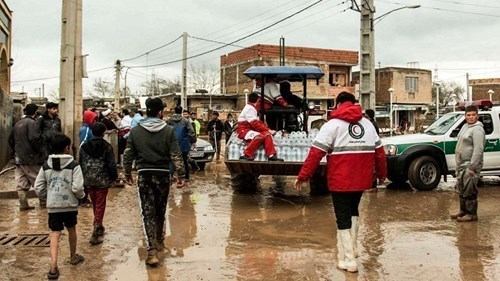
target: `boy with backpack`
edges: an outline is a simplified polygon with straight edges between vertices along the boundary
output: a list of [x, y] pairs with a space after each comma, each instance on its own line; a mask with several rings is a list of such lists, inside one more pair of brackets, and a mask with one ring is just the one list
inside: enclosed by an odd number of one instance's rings
[[105, 230], [103, 223], [103, 219], [106, 207], [106, 201], [108, 190], [114, 183], [118, 176], [113, 148], [103, 137], [106, 130], [106, 124], [99, 122], [92, 125], [92, 131], [93, 137], [86, 143], [81, 146], [79, 157], [84, 178], [84, 182], [88, 189], [89, 194], [93, 203], [94, 223], [93, 233], [89, 242], [93, 245], [102, 244]]
[[77, 239], [77, 234], [76, 229], [79, 199], [84, 198], [83, 179], [81, 168], [70, 154], [71, 141], [70, 138], [63, 134], [57, 134], [52, 137], [50, 142], [52, 150], [55, 154], [51, 154], [38, 173], [35, 183], [35, 191], [38, 197], [45, 200], [48, 213], [48, 223], [51, 230], [50, 239], [51, 265], [50, 270], [47, 275], [48, 279], [58, 279], [59, 273], [57, 262], [58, 258], [59, 239], [61, 235], [61, 231], [66, 227], [68, 232], [70, 251], [70, 264], [76, 265], [84, 261], [84, 257], [76, 253]]

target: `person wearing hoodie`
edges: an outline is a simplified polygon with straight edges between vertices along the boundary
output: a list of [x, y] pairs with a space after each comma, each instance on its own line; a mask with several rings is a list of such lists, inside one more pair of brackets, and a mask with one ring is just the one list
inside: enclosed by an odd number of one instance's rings
[[[79, 136], [80, 142], [79, 147], [81, 148], [85, 143], [89, 142], [92, 138], [93, 137], [91, 127], [97, 120], [97, 113], [96, 113], [91, 110], [85, 110], [83, 116], [83, 125], [80, 131]], [[81, 201], [81, 205], [85, 207], [90, 207], [92, 203], [90, 199], [88, 198], [88, 194], [87, 185], [84, 185], [85, 196]]]
[[485, 132], [482, 124], [479, 120], [478, 109], [474, 106], [467, 106], [465, 109], [465, 117], [466, 123], [459, 131], [457, 144], [455, 149], [456, 175], [457, 180], [456, 187], [459, 193], [460, 203], [460, 211], [456, 214], [451, 215], [451, 219], [455, 219], [459, 222], [478, 221], [477, 211], [478, 205], [477, 196], [478, 192], [477, 188], [479, 177], [483, 164], [483, 156], [485, 140]]
[[[37, 121], [35, 119], [37, 114], [38, 106], [30, 102], [24, 109], [25, 117], [16, 122], [9, 136], [8, 142], [12, 150], [15, 154], [15, 175], [16, 185], [19, 201], [19, 207], [21, 211], [26, 210], [34, 209], [34, 207], [29, 205], [27, 195], [30, 188], [34, 185], [36, 177], [39, 171], [41, 166], [45, 161], [45, 154], [40, 142], [38, 131]], [[44, 207], [45, 202], [40, 199], [40, 206]]]
[[[360, 106], [355, 104], [355, 97], [351, 93], [343, 92], [336, 97], [336, 110], [332, 111], [330, 120], [322, 126], [317, 136], [314, 140], [309, 153], [293, 186], [300, 192], [303, 186], [308, 186], [310, 180], [323, 157], [327, 154], [327, 183], [332, 195], [333, 204], [337, 222], [338, 262], [337, 266], [341, 269], [351, 272], [357, 272], [357, 245], [358, 219], [359, 215], [358, 206], [364, 191], [371, 188], [374, 168], [380, 184], [385, 180], [387, 174], [385, 153], [380, 139], [374, 127], [368, 119], [362, 117], [362, 111]], [[352, 177], [352, 171], [356, 171], [356, 176]]]
[[[190, 121], [182, 116], [183, 111], [182, 107], [178, 106], [174, 110], [174, 114], [167, 122], [167, 124], [173, 127], [177, 138], [182, 155], [183, 161], [186, 168], [185, 175], [185, 180], [189, 181], [190, 176], [190, 172], [188, 167], [189, 159], [189, 152], [191, 151], [191, 147], [196, 143], [196, 138], [194, 130], [192, 125]], [[170, 171], [172, 175], [174, 170], [172, 165], [176, 163], [171, 162]]]
[[37, 119], [40, 137], [44, 151], [45, 161], [51, 153], [50, 143], [51, 139], [54, 135], [62, 132], [62, 128], [61, 121], [58, 116], [58, 103], [48, 102], [46, 105], [46, 110], [38, 120]]
[[94, 112], [90, 110], [86, 110], [83, 114], [83, 125], [80, 131], [79, 135], [80, 143], [80, 147], [87, 142], [90, 141], [93, 135], [92, 134], [91, 126], [97, 121], [97, 114]]
[[71, 142], [70, 138], [63, 134], [57, 134], [52, 137], [50, 144], [54, 154], [51, 154], [40, 170], [35, 181], [35, 192], [41, 198], [45, 199], [47, 203], [48, 219], [48, 225], [51, 230], [50, 239], [51, 266], [47, 276], [49, 280], [59, 278], [58, 262], [57, 264], [58, 256], [59, 241], [62, 231], [65, 226], [68, 232], [70, 252], [70, 264], [75, 265], [84, 261], [84, 257], [76, 253], [77, 243], [77, 234], [76, 230], [79, 199], [84, 198], [83, 177], [81, 167], [70, 154], [71, 148]]
[[94, 227], [90, 242], [93, 245], [102, 244], [105, 230], [103, 224], [103, 220], [106, 207], [106, 199], [108, 192], [108, 188], [112, 186], [115, 181], [118, 177], [116, 166], [116, 162], [114, 158], [114, 152], [112, 147], [107, 141], [103, 139], [106, 128], [105, 124], [98, 122], [92, 125], [92, 132], [94, 136], [91, 140], [83, 145], [80, 150], [79, 157], [84, 177], [84, 183], [88, 188], [88, 192], [93, 203], [94, 223]]
[[138, 173], [137, 185], [140, 202], [145, 233], [147, 237], [148, 253], [145, 263], [150, 266], [157, 266], [159, 262], [157, 251], [164, 251], [164, 230], [165, 216], [170, 185], [170, 177], [169, 166], [171, 161], [175, 163], [177, 178], [177, 189], [185, 186], [184, 177], [185, 169], [181, 153], [174, 129], [162, 120], [164, 105], [160, 98], [151, 98], [146, 101], [147, 111], [147, 118], [140, 121], [139, 125], [133, 128], [130, 133], [124, 155], [124, 168], [127, 185], [133, 185], [132, 170], [132, 163], [135, 159]]

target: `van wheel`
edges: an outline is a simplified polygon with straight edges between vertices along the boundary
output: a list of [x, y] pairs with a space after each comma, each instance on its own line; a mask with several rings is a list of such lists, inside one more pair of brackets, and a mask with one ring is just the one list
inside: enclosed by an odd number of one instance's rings
[[231, 174], [231, 187], [232, 187], [234, 191], [236, 191], [244, 193], [253, 193], [257, 191], [260, 187], [260, 180], [259, 180], [257, 175], [249, 174]]
[[439, 164], [433, 157], [429, 156], [422, 156], [412, 161], [409, 167], [408, 173], [408, 177], [411, 185], [416, 189], [422, 191], [427, 191], [435, 189], [438, 185], [441, 179], [441, 173]]

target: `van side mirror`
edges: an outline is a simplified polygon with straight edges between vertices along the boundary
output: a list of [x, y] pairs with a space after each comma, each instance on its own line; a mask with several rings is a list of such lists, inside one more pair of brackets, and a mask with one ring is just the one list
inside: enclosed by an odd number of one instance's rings
[[458, 132], [459, 133], [461, 128], [459, 127], [457, 128], [455, 128], [450, 135], [450, 137], [456, 138], [458, 136]]

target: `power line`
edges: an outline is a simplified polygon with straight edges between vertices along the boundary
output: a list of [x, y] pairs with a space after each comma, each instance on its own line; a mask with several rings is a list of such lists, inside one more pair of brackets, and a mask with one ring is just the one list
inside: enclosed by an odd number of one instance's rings
[[[324, 0], [319, 0], [307, 6], [294, 13], [279, 20], [265, 27], [251, 33], [238, 39], [231, 42], [226, 45], [221, 46], [189, 57], [186, 59], [190, 59], [205, 55], [206, 54], [219, 50], [225, 47], [243, 40], [268, 29], [288, 19], [305, 11], [322, 2]], [[183, 61], [183, 59], [177, 59], [179, 60], [175, 60], [167, 62], [150, 65], [140, 66], [131, 66], [131, 68], [137, 68], [152, 67], [170, 64]]]
[[127, 59], [121, 60], [122, 62], [134, 60], [141, 57], [149, 54], [165, 47], [170, 45], [174, 43], [181, 38], [182, 38], [182, 35], [180, 35], [180, 36], [173, 40], [165, 44], [153, 49], [146, 52], [135, 57]]
[[[56, 79], [60, 77], [61, 76], [51, 76], [49, 77], [38, 78], [32, 79], [23, 80], [13, 81], [10, 83], [14, 84], [19, 83], [32, 82], [46, 80]], [[114, 69], [114, 67], [105, 67], [97, 69], [88, 71], [86, 72], [88, 73], [98, 72], [100, 71], [110, 69]]]

